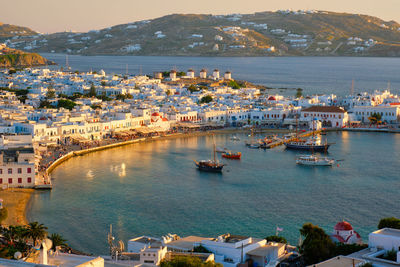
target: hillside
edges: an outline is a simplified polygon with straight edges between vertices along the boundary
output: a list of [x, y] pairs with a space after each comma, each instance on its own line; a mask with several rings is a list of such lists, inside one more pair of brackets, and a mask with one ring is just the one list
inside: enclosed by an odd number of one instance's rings
[[209, 15], [177, 14], [170, 15], [146, 21], [140, 21], [82, 33], [65, 32], [46, 35], [39, 35], [20, 37], [16, 40], [9, 39], [5, 42], [11, 47], [36, 52], [49, 52], [91, 55], [140, 55], [195, 56], [330, 56], [400, 56], [400, 24], [393, 21], [385, 21], [375, 17], [365, 15], [317, 11], [279, 11], [275, 12], [262, 12], [244, 15], [239, 14], [222, 16]]
[[20, 37], [18, 36], [30, 36], [38, 34], [34, 31], [26, 27], [24, 27], [8, 24], [4, 24], [0, 22], [0, 42], [2, 39], [9, 38], [14, 38], [16, 39]]
[[6, 48], [0, 50], [0, 68], [16, 68], [36, 66], [53, 65], [55, 63], [46, 59], [40, 55], [36, 53], [31, 53], [25, 52], [18, 50]]

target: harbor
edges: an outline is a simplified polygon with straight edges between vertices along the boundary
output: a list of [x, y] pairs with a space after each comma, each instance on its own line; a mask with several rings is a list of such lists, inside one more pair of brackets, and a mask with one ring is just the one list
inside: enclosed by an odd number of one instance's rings
[[[248, 149], [243, 142], [250, 137], [248, 129], [241, 133], [230, 131], [214, 135], [216, 145], [242, 152], [241, 160], [224, 159], [218, 154], [218, 160], [226, 165], [221, 174], [200, 172], [195, 167], [191, 158], [206, 159], [211, 157], [213, 142], [212, 134], [166, 139], [159, 138], [154, 142], [142, 142], [87, 154], [69, 159], [52, 171], [54, 187], [51, 192], [33, 193], [30, 209], [27, 215], [29, 220], [45, 221], [55, 231], [62, 233], [73, 247], [82, 251], [108, 253], [102, 235], [110, 223], [118, 224], [117, 238], [124, 240], [147, 233], [152, 236], [161, 236], [171, 231], [182, 236], [193, 234], [203, 236], [213, 236], [219, 233], [230, 232], [260, 236], [274, 233], [276, 223], [285, 229], [284, 236], [292, 243], [296, 245], [300, 224], [314, 216], [312, 222], [328, 229], [332, 228], [338, 217], [343, 217], [355, 224], [364, 240], [368, 233], [376, 228], [376, 220], [396, 213], [397, 197], [397, 170], [399, 154], [400, 135], [394, 134], [345, 132], [327, 132], [326, 138], [334, 144], [329, 150], [328, 156], [344, 160], [332, 168], [303, 167], [296, 164], [296, 158], [305, 152], [286, 150], [283, 145], [269, 149]], [[91, 233], [82, 232], [81, 224], [93, 225]], [[76, 214], [68, 219], [59, 220], [65, 212]], [[256, 140], [273, 133], [255, 134]], [[385, 197], [374, 194], [377, 190], [386, 192]], [[385, 159], [375, 157], [376, 153], [385, 153]], [[227, 218], [234, 218], [238, 222], [233, 225]], [[231, 140], [232, 135], [239, 137], [240, 141]], [[80, 224], [75, 224], [75, 218], [79, 218]], [[371, 160], [374, 164], [364, 165]], [[208, 224], [202, 223], [206, 217]], [[350, 208], [346, 203], [352, 203]]]

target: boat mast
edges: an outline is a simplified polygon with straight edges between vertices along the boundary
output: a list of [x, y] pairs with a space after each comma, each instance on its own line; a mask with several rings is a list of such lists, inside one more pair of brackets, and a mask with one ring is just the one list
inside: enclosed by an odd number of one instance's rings
[[213, 139], [213, 151], [214, 163], [216, 163], [216, 145], [214, 137], [214, 134], [212, 135]]

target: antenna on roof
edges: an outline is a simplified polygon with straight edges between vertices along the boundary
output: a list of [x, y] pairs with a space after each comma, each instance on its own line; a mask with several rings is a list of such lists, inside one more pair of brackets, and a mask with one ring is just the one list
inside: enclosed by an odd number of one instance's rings
[[126, 64], [126, 75], [128, 75], [128, 64]]
[[388, 81], [388, 83], [387, 90], [390, 91], [390, 87], [391, 87], [390, 81]]
[[352, 81], [351, 92], [350, 90], [350, 95], [354, 95], [354, 78]]
[[68, 55], [66, 55], [66, 68], [69, 69], [69, 66]]

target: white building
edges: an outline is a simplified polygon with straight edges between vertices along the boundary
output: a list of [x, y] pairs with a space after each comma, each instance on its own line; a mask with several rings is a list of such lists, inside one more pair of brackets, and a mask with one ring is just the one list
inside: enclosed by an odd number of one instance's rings
[[226, 71], [224, 75], [224, 79], [227, 80], [231, 80], [232, 78], [231, 72], [230, 71]]
[[345, 221], [341, 221], [343, 222], [338, 222], [334, 227], [333, 233], [330, 236], [333, 241], [338, 243], [351, 244], [361, 244], [362, 242], [361, 236], [354, 230], [351, 224]]
[[225, 267], [233, 267], [238, 265], [239, 263], [244, 262], [248, 259], [253, 259], [253, 261], [258, 263], [258, 266], [267, 266], [269, 263], [277, 261], [286, 252], [285, 248], [285, 244], [271, 243], [267, 244], [267, 240], [235, 235], [226, 234], [217, 237], [217, 238], [209, 240], [202, 240], [200, 244], [210, 251], [215, 254], [215, 261], [222, 264]]
[[214, 69], [213, 74], [213, 78], [214, 80], [218, 80], [220, 78], [220, 74], [218, 69]]
[[177, 77], [177, 72], [175, 70], [171, 70], [170, 73], [170, 77], [171, 81], [176, 81]]
[[200, 78], [202, 79], [206, 79], [207, 77], [207, 71], [204, 69], [203, 68], [200, 72]]
[[22, 147], [18, 148], [11, 148], [4, 150], [0, 150], [0, 186], [13, 187], [33, 187], [35, 184], [35, 175], [36, 171], [35, 166], [35, 156], [33, 147], [27, 148]]
[[343, 109], [339, 107], [331, 106], [312, 106], [301, 110], [301, 120], [312, 120], [316, 118], [322, 122], [322, 127], [344, 127], [349, 121], [348, 117], [348, 113]]
[[187, 76], [188, 78], [192, 78], [192, 80], [195, 76], [194, 70], [193, 69], [189, 69], [187, 72]]
[[140, 252], [140, 262], [141, 264], [145, 264], [160, 265], [161, 262], [164, 258], [167, 252], [167, 248], [166, 246], [162, 247], [147, 247], [143, 248]]
[[382, 122], [393, 123], [397, 123], [400, 117], [400, 104], [392, 103], [393, 104], [382, 106], [356, 106], [351, 110], [355, 120], [367, 123], [369, 122], [369, 118], [374, 114], [378, 114], [381, 116], [381, 120]]

